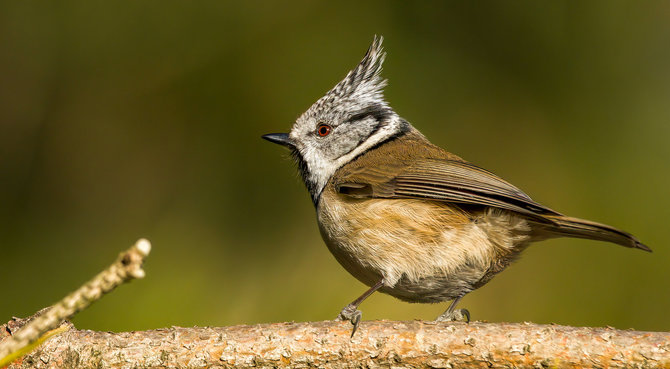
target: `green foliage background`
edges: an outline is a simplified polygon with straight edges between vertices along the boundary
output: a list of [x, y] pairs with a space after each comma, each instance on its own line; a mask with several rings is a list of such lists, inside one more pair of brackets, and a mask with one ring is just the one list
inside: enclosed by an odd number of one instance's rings
[[[99, 271], [139, 237], [148, 237], [155, 247], [146, 265], [147, 278], [121, 288], [73, 319], [78, 328], [119, 331], [179, 325], [226, 325], [331, 319], [365, 288], [336, 263], [320, 239], [311, 202], [285, 150], [259, 139], [263, 133], [287, 131], [296, 117], [357, 64], [375, 34], [385, 35], [388, 54], [384, 74], [390, 83], [385, 95], [395, 109], [436, 143], [502, 176], [545, 204], [567, 214], [603, 222], [629, 230], [654, 249], [652, 254], [591, 241], [568, 239], [547, 241], [530, 248], [519, 262], [462, 301], [476, 320], [523, 321], [670, 331], [669, 221], [670, 197], [670, 2], [601, 1], [389, 2], [67, 1], [54, 2], [2, 1], [0, 13], [0, 321], [28, 315], [57, 300]], [[364, 319], [433, 319], [447, 306], [407, 304], [378, 293], [363, 304]]]

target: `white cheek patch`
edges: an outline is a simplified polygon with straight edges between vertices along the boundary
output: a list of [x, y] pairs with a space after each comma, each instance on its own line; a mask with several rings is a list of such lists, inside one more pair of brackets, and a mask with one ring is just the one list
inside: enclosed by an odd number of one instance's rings
[[375, 145], [393, 136], [401, 130], [401, 121], [398, 116], [394, 116], [388, 123], [352, 150], [346, 154], [333, 161], [322, 157], [316, 149], [312, 148], [304, 148], [303, 157], [309, 168], [309, 181], [313, 183], [316, 191], [316, 195], [320, 194], [330, 178], [338, 169], [369, 149]]

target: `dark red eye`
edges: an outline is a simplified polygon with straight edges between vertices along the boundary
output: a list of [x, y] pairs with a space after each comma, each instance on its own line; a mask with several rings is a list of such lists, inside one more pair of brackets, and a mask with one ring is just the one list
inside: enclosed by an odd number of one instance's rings
[[317, 128], [317, 134], [322, 137], [324, 137], [331, 133], [332, 129], [331, 126], [330, 126], [326, 124], [320, 124]]

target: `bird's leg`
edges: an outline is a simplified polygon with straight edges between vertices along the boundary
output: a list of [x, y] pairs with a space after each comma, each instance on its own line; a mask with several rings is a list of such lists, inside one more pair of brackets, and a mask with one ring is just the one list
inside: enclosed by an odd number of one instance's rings
[[456, 310], [455, 308], [457, 304], [463, 296], [459, 296], [453, 300], [445, 312], [438, 317], [437, 317], [436, 321], [461, 321], [470, 322], [470, 312], [466, 309], [460, 309]]
[[351, 334], [352, 338], [357, 329], [362, 317], [362, 312], [356, 308], [367, 298], [376, 291], [384, 285], [384, 280], [382, 279], [355, 300], [343, 308], [336, 319], [336, 321], [350, 321], [353, 325], [353, 329]]

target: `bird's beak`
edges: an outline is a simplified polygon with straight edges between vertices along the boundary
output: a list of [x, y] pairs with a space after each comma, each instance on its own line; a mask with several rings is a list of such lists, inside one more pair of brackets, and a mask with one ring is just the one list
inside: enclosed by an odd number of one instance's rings
[[274, 143], [289, 147], [291, 148], [295, 146], [287, 133], [270, 133], [272, 134], [267, 134], [262, 136], [262, 138]]

